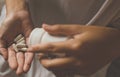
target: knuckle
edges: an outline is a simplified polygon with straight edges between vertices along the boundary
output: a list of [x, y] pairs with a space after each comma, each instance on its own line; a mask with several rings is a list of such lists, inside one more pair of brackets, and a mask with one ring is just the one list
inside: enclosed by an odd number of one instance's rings
[[20, 56], [20, 57], [23, 61], [24, 57], [24, 56]]
[[33, 47], [35, 46], [31, 47], [31, 51], [39, 50], [38, 49], [38, 47]]
[[30, 66], [31, 64], [30, 60], [29, 62], [28, 60], [25, 64], [25, 65]]
[[73, 44], [72, 44], [71, 48], [75, 51], [78, 51], [80, 49], [81, 45], [82, 44], [77, 42]]
[[19, 54], [18, 53], [18, 58], [23, 59], [24, 59], [24, 58], [23, 54], [20, 54], [24, 52], [18, 52]]
[[47, 48], [48, 51], [54, 52], [55, 50], [54, 45], [53, 45], [50, 43], [48, 43], [45, 48]]
[[55, 30], [56, 31], [61, 29], [61, 26], [59, 25], [54, 25], [53, 30]]
[[9, 57], [12, 57], [10, 58], [15, 57], [16, 54], [12, 52], [9, 54]]
[[31, 50], [34, 51], [38, 51], [39, 49], [39, 45], [31, 47]]

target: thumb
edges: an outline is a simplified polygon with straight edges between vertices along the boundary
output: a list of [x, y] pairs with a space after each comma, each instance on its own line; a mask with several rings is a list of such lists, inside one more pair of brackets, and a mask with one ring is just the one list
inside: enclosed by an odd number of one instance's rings
[[51, 25], [43, 24], [42, 26], [45, 30], [46, 31], [51, 34], [56, 35], [66, 35], [64, 36], [68, 35], [72, 35], [80, 33], [84, 32], [83, 31], [83, 26], [79, 25], [73, 25], [75, 24], [71, 25], [62, 25], [64, 24], [60, 25]]
[[3, 57], [6, 61], [8, 56], [7, 49], [4, 48], [0, 48], [0, 53]]
[[6, 61], [8, 57], [8, 55], [7, 50], [5, 44], [5, 42], [1, 40], [0, 41], [0, 55], [2, 55], [3, 56]]

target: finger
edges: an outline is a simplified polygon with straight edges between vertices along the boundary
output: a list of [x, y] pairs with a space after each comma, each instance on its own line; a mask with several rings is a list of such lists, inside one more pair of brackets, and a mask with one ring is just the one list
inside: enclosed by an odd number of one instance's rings
[[43, 66], [51, 70], [58, 70], [71, 68], [71, 66], [74, 66], [77, 61], [75, 58], [71, 57], [64, 57], [66, 58], [62, 58], [48, 59], [41, 59], [40, 61]]
[[31, 52], [36, 52], [49, 53], [54, 53], [58, 52], [63, 53], [68, 53], [69, 51], [69, 54], [72, 49], [72, 44], [71, 43], [73, 42], [65, 41], [64, 42], [60, 42], [48, 43], [40, 44], [34, 45], [28, 48], [28, 51]]
[[10, 69], [16, 70], [18, 66], [16, 55], [16, 54], [12, 47], [11, 47], [9, 48], [8, 49], [8, 60], [9, 66], [12, 68]]
[[24, 72], [27, 72], [30, 68], [34, 55], [33, 53], [27, 52], [25, 54], [25, 58], [24, 69], [23, 67]]
[[24, 71], [23, 72], [24, 60], [25, 58], [23, 52], [20, 52], [16, 53], [17, 57], [18, 67], [16, 73], [18, 75], [22, 74]]
[[45, 30], [49, 33], [55, 35], [66, 35], [64, 36], [69, 35], [77, 34], [83, 32], [83, 26], [77, 25], [52, 25], [52, 26], [45, 24], [42, 25]]
[[3, 48], [0, 48], [0, 53], [3, 57], [6, 61], [8, 58], [8, 54], [7, 49]]
[[45, 54], [41, 53], [37, 53], [39, 54], [36, 54], [37, 58], [39, 59], [46, 58]]
[[0, 53], [4, 58], [6, 61], [8, 57], [8, 52], [7, 51], [9, 50], [7, 50], [5, 45], [7, 44], [3, 41], [1, 39], [0, 42]]

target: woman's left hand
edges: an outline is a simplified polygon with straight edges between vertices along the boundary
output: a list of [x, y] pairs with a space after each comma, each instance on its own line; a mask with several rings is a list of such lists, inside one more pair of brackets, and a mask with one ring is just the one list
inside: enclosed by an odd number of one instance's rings
[[40, 61], [43, 66], [51, 70], [57, 74], [76, 73], [74, 74], [88, 75], [92, 74], [110, 62], [120, 56], [120, 31], [116, 29], [105, 27], [92, 26], [74, 25], [57, 25], [49, 26], [44, 24], [43, 27], [47, 32], [53, 35], [63, 35], [67, 37], [72, 37], [67, 40], [62, 42], [55, 42], [42, 44], [34, 45], [27, 50], [30, 52], [37, 52], [35, 51], [42, 53], [66, 53], [66, 56], [61, 58], [47, 59], [49, 58], [43, 58], [41, 54], [40, 58], [41, 56]]

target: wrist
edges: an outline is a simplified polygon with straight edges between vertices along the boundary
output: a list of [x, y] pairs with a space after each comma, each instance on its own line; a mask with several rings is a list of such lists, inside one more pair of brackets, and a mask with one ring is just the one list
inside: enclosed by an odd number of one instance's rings
[[26, 18], [30, 18], [30, 16], [29, 11], [25, 10], [19, 10], [21, 11], [13, 12], [12, 12], [6, 15], [6, 18], [10, 18], [15, 20], [19, 20], [17, 19], [21, 20]]
[[[14, 13], [21, 11], [28, 11], [28, 6], [26, 0], [6, 0], [6, 6], [7, 14]], [[12, 3], [11, 4], [11, 2], [12, 2]]]

